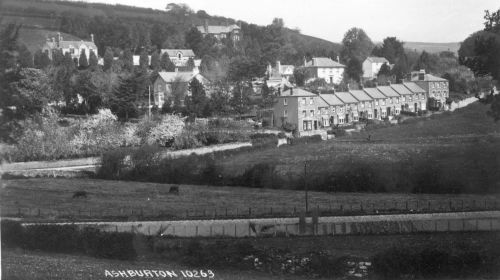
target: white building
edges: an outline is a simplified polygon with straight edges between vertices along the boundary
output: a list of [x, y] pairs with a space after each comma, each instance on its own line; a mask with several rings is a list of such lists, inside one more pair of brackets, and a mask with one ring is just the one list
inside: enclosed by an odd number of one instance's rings
[[98, 51], [97, 47], [94, 42], [94, 37], [91, 33], [91, 41], [67, 41], [63, 40], [63, 38], [59, 32], [56, 38], [52, 37], [51, 39], [47, 38], [47, 41], [42, 48], [42, 52], [46, 52], [51, 60], [53, 57], [53, 52], [56, 50], [61, 50], [63, 54], [69, 53], [73, 59], [79, 59], [82, 52], [85, 52], [88, 61], [90, 55], [90, 51], [94, 52], [97, 57]]
[[363, 74], [363, 78], [366, 79], [371, 79], [376, 78], [380, 69], [385, 62], [389, 67], [390, 65], [389, 61], [386, 58], [382, 57], [367, 57], [362, 64]]
[[342, 81], [345, 67], [345, 65], [326, 57], [311, 58], [313, 59], [311, 61], [305, 62], [304, 68], [308, 69], [309, 75], [309, 79], [305, 82], [308, 82], [318, 78], [324, 79], [327, 83], [332, 84], [338, 84]]
[[167, 53], [170, 59], [173, 63], [175, 66], [180, 67], [186, 66], [188, 61], [190, 58], [194, 59], [195, 57], [195, 53], [190, 49], [161, 49], [160, 54], [160, 58], [165, 53]]

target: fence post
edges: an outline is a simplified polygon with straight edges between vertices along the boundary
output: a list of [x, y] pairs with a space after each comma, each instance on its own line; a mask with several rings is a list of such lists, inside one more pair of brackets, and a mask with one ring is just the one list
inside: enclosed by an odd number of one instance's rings
[[196, 225], [195, 228], [195, 235], [197, 238], [198, 234], [198, 225]]
[[344, 213], [343, 206], [343, 204], [340, 204], [340, 210], [343, 214]]
[[449, 204], [449, 208], [451, 212], [453, 209], [452, 205], [453, 207], [452, 202], [450, 199]]
[[237, 225], [235, 222], [234, 227], [234, 237], [237, 237]]
[[227, 207], [225, 209], [225, 215], [227, 219], [228, 214]]
[[435, 220], [434, 223], [434, 231], [437, 232], [437, 220]]
[[42, 216], [41, 215], [41, 211], [39, 207], [38, 209], [38, 217]]
[[432, 211], [431, 206], [431, 201], [428, 201], [428, 211], [431, 212]]
[[405, 206], [407, 212], [408, 210], [408, 201], [405, 201]]
[[360, 211], [363, 212], [363, 205], [361, 201], [360, 206]]
[[271, 217], [273, 214], [273, 209], [274, 208], [270, 207], [270, 211]]
[[248, 212], [248, 216], [251, 217], [251, 207], [249, 207]]

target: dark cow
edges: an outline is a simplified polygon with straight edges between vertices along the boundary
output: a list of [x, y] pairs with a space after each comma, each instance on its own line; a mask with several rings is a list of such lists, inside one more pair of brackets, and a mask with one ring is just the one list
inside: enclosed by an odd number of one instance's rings
[[172, 194], [179, 195], [179, 186], [171, 186], [169, 190], [169, 194]]
[[73, 194], [72, 198], [87, 198], [87, 192], [85, 191], [77, 191]]

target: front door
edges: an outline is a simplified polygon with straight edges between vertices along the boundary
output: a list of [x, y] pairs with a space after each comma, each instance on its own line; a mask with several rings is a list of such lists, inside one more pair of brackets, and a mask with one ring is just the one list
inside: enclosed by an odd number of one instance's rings
[[314, 130], [315, 130], [319, 129], [316, 127], [318, 127], [317, 120], [315, 120], [314, 123]]
[[387, 107], [387, 116], [390, 116], [391, 114], [391, 108], [389, 107]]
[[378, 117], [378, 113], [377, 109], [374, 109], [374, 118], [377, 119]]
[[346, 114], [345, 117], [345, 123], [349, 123], [349, 114]]
[[417, 113], [418, 111], [418, 103], [414, 103], [414, 109], [415, 111], [413, 112]]

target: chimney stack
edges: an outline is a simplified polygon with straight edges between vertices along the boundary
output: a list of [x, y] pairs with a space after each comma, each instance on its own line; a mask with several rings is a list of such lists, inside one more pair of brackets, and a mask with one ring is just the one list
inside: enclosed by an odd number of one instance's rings
[[305, 67], [307, 62], [306, 61], [306, 57], [304, 55], [304, 65]]
[[94, 34], [91, 34], [91, 41], [94, 42]]
[[208, 19], [205, 19], [204, 24], [205, 33], [208, 34]]
[[293, 93], [293, 88], [294, 87], [290, 88], [290, 94], [292, 97]]
[[174, 70], [176, 74], [178, 71], [178, 67], [175, 67], [175, 70]]
[[61, 33], [59, 32], [57, 32], [57, 39], [56, 44], [57, 42], [57, 47], [61, 46], [60, 45], [61, 40], [62, 42]]
[[418, 80], [422, 81], [425, 80], [425, 69], [421, 69], [419, 72], [418, 76]]
[[276, 62], [276, 64], [277, 72], [280, 73], [281, 73], [281, 64], [279, 60]]
[[337, 57], [337, 62], [340, 63], [340, 60], [338, 54]]

